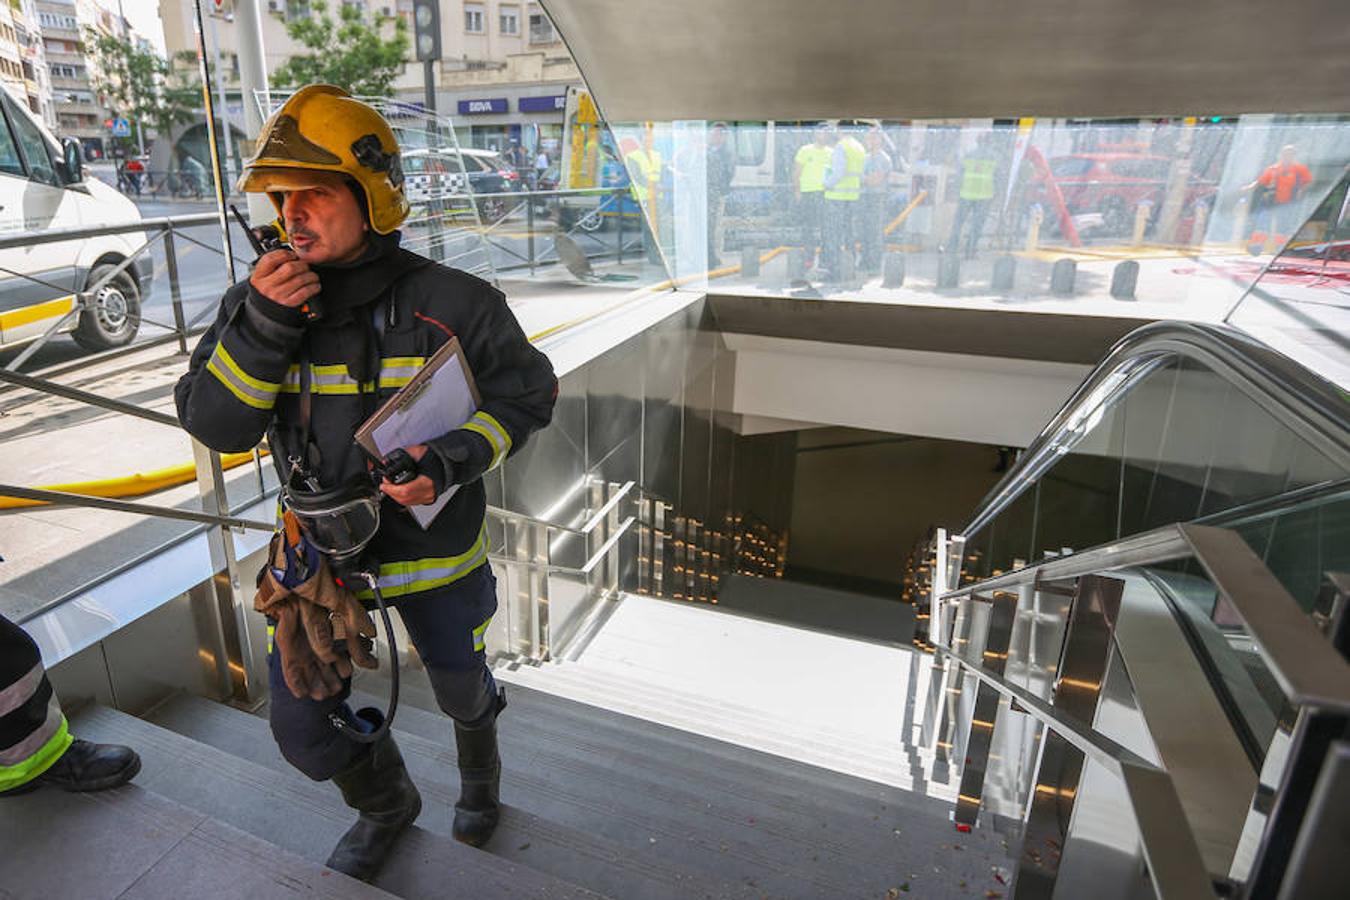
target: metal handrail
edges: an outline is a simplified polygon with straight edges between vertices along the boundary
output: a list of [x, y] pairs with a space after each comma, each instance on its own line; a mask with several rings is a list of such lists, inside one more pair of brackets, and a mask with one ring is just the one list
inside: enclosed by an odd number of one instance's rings
[[83, 507], [187, 521], [207, 525], [217, 525], [239, 530], [250, 529], [270, 532], [276, 530], [275, 522], [220, 516], [207, 513], [172, 508], [52, 490], [36, 489], [4, 484], [0, 484], [0, 495], [44, 502], [56, 505]]
[[0, 250], [100, 236], [218, 223], [220, 217], [214, 213], [199, 213], [180, 216], [143, 219], [132, 222], [98, 226], [48, 230], [0, 239]]
[[583, 525], [579, 528], [490, 505], [486, 509], [489, 514], [504, 520], [539, 526], [554, 531], [580, 536], [588, 535], [602, 523], [605, 516], [629, 494], [635, 485], [634, 481], [628, 481]]
[[1350, 714], [1350, 664], [1323, 637], [1290, 594], [1235, 531], [1212, 526], [1178, 523], [1066, 556], [1045, 560], [941, 594], [943, 604], [966, 596], [986, 595], [1021, 585], [1060, 581], [1127, 567], [1150, 565], [1193, 556], [1245, 625], [1282, 690], [1293, 704]]
[[974, 516], [960, 534], [967, 539], [977, 534], [1087, 433], [1093, 415], [1113, 403], [1161, 365], [1176, 359], [1197, 362], [1220, 375], [1340, 466], [1350, 471], [1350, 405], [1342, 391], [1283, 354], [1228, 326], [1175, 322], [1157, 322], [1135, 329], [1118, 342], [1055, 415], [1000, 482], [981, 501]]
[[[939, 611], [955, 600], [1011, 594], [1016, 587], [1030, 585], [1044, 590], [1047, 584], [1192, 556], [1241, 620], [1289, 702], [1300, 709], [1344, 714], [1350, 711], [1350, 664], [1318, 631], [1294, 599], [1237, 532], [1222, 527], [1178, 523], [1067, 556], [1052, 558], [970, 585], [941, 593]], [[1123, 782], [1139, 831], [1140, 843], [1154, 889], [1160, 898], [1195, 898], [1214, 895], [1213, 885], [1171, 775], [1096, 731], [1090, 724], [1006, 679], [979, 660], [965, 657], [948, 642], [944, 632], [930, 636], [935, 652], [970, 673], [1084, 754], [1114, 773]]]
[[1140, 843], [1154, 889], [1161, 900], [1192, 900], [1214, 896], [1213, 885], [1194, 835], [1187, 825], [1185, 810], [1170, 775], [1107, 737], [1095, 732], [1089, 724], [1061, 713], [1033, 693], [1012, 683], [963, 657], [947, 645], [934, 642], [934, 649], [1010, 700], [1084, 754], [1107, 769], [1123, 782], [1140, 835]]

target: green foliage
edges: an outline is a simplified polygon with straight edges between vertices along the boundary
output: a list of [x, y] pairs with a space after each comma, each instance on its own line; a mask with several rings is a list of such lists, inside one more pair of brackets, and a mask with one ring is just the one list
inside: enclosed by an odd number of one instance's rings
[[[166, 136], [175, 125], [198, 119], [201, 102], [200, 83], [188, 68], [171, 71], [166, 60], [152, 52], [135, 48], [119, 38], [90, 29], [86, 33], [86, 40], [97, 62], [94, 84], [113, 116], [131, 119], [134, 135], [138, 126]], [[119, 139], [127, 147], [134, 143], [129, 139]]]
[[[338, 21], [334, 21], [325, 2], [313, 0], [310, 16], [289, 22], [286, 27], [288, 35], [313, 53], [292, 57], [272, 73], [271, 82], [278, 87], [296, 87], [314, 83], [325, 83], [339, 86], [358, 96], [389, 97], [392, 93], [392, 82], [401, 72], [410, 49], [406, 25], [401, 18], [379, 16], [372, 24], [363, 20], [361, 10], [345, 3], [340, 7]], [[393, 23], [393, 37], [385, 38], [382, 32], [389, 21]]]

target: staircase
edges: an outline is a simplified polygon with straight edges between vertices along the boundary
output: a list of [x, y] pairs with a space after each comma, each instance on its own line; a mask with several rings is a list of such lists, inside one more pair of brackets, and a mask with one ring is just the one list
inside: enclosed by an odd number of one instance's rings
[[[732, 640], [744, 640], [746, 622], [711, 611], [629, 597], [591, 646], [570, 662], [499, 669], [511, 702], [500, 722], [504, 815], [496, 836], [484, 851], [458, 844], [450, 838], [457, 779], [449, 721], [425, 707], [427, 694], [413, 677], [393, 729], [425, 806], [372, 887], [324, 869], [320, 864], [352, 819], [333, 785], [311, 782], [282, 760], [264, 718], [192, 696], [176, 694], [142, 719], [95, 706], [72, 716], [72, 732], [88, 739], [130, 744], [142, 754], [145, 766], [133, 785], [104, 795], [71, 796], [44, 789], [0, 805], [0, 898], [220, 897], [591, 898], [666, 900], [693, 898], [1002, 897], [1013, 856], [994, 827], [959, 835], [949, 821], [950, 804], [911, 789], [928, 763], [914, 750], [894, 755], [855, 733], [840, 733], [737, 701], [720, 704], [686, 684], [662, 693], [648, 680], [628, 679], [603, 664], [603, 647], [660, 604], [659, 616], [701, 615]], [[353, 703], [378, 702], [378, 688], [367, 685]], [[835, 672], [845, 699], [862, 687]], [[696, 660], [705, 673], [718, 665], [712, 658]]]

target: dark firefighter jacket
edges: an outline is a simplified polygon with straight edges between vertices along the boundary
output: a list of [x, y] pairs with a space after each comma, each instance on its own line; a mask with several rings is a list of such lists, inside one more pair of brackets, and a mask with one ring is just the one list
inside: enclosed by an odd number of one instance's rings
[[463, 485], [425, 532], [394, 500], [383, 497], [380, 529], [371, 545], [383, 594], [390, 599], [444, 587], [486, 561], [485, 494], [481, 476], [523, 445], [531, 432], [548, 424], [556, 396], [556, 380], [549, 360], [529, 344], [500, 292], [482, 280], [401, 249], [395, 234], [374, 240], [362, 260], [345, 266], [315, 266], [321, 282], [322, 321], [307, 324], [301, 312], [274, 303], [243, 282], [226, 291], [217, 319], [204, 336], [175, 390], [179, 418], [186, 430], [209, 447], [222, 452], [249, 450], [272, 428], [285, 449], [272, 451], [284, 457], [300, 445], [300, 361], [307, 357], [311, 375], [311, 466], [326, 489], [366, 472], [365, 457], [353, 440], [357, 427], [453, 334], [459, 338], [482, 400], [479, 411], [462, 427], [431, 441], [421, 466], [439, 489], [452, 484]]

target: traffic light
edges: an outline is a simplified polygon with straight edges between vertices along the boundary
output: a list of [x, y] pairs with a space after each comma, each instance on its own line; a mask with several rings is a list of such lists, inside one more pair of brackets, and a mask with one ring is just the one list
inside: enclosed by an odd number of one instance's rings
[[414, 0], [414, 36], [415, 56], [418, 61], [435, 61], [441, 59], [441, 47], [439, 17], [439, 0]]

